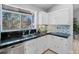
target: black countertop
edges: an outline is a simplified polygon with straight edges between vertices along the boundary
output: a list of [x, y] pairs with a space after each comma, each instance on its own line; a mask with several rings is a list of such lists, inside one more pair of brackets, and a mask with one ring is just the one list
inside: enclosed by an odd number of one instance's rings
[[69, 34], [57, 32], [53, 32], [55, 33], [48, 33], [55, 36], [58, 36], [63, 38], [67, 38], [71, 35]]
[[52, 35], [64, 38], [67, 38], [71, 35], [69, 34], [61, 33], [57, 32], [53, 33], [52, 32], [50, 33], [46, 33], [40, 34], [30, 35], [26, 37], [22, 37], [18, 38], [14, 39], [16, 38], [13, 38], [10, 40], [11, 39], [1, 42], [0, 47], [0, 49], [11, 46], [15, 44], [21, 43], [26, 41], [33, 40], [33, 39], [41, 37], [47, 35]]

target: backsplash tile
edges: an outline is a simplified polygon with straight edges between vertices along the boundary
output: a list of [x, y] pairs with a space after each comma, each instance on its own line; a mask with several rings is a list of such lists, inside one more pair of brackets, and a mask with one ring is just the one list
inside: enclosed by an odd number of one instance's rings
[[57, 25], [57, 32], [70, 34], [70, 25]]

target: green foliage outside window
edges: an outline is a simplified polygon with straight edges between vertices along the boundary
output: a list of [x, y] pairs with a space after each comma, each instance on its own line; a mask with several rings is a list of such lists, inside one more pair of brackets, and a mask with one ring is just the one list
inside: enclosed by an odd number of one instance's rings
[[79, 33], [79, 25], [77, 20], [76, 19], [75, 17], [74, 19], [73, 23], [74, 21], [73, 26], [73, 31], [77, 33]]

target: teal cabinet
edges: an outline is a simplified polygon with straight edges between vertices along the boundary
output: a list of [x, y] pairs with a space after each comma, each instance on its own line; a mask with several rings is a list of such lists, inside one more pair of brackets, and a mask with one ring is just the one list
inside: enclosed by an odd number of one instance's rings
[[[24, 12], [21, 11], [24, 11], [19, 9], [20, 8], [15, 8], [15, 10], [14, 9], [10, 9], [9, 6], [5, 5], [7, 7], [7, 11], [5, 7], [2, 9], [1, 9], [0, 13], [1, 11], [1, 25], [0, 23], [1, 27], [1, 32], [5, 32], [14, 31], [18, 31], [22, 30], [33, 29], [35, 25], [33, 24], [35, 24], [34, 21], [34, 17], [32, 13], [30, 12], [29, 14], [28, 11]], [[18, 10], [17, 12], [16, 9], [18, 9]], [[3, 7], [3, 6], [2, 5], [2, 7]], [[10, 5], [10, 7], [11, 7], [11, 6]], [[19, 10], [20, 10], [20, 11], [19, 12]]]
[[21, 28], [24, 29], [29, 29], [31, 25], [31, 19], [28, 18], [29, 15], [21, 15]]
[[7, 30], [11, 29], [12, 26], [11, 22], [12, 24], [11, 13], [7, 12], [2, 12], [2, 19], [3, 17], [2, 22], [2, 30]]
[[12, 14], [12, 29], [21, 29], [21, 15], [19, 14]]
[[2, 24], [3, 26], [3, 30], [10, 30], [21, 29], [21, 18], [19, 14], [15, 13], [8, 12], [4, 12], [2, 13], [3, 19], [1, 20], [3, 20]]

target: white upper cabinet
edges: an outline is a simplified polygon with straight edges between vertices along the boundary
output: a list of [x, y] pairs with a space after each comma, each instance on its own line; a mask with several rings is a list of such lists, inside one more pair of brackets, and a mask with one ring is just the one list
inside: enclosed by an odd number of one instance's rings
[[52, 11], [51, 13], [48, 13], [48, 24], [56, 24], [55, 15]]
[[41, 11], [38, 13], [38, 17], [39, 21], [38, 24], [43, 24], [47, 25], [48, 23], [48, 14], [45, 12]]
[[37, 20], [38, 24], [42, 24], [42, 13], [40, 12], [38, 12], [38, 22]]
[[70, 17], [69, 19], [70, 15], [70, 11], [67, 7], [66, 9], [62, 9], [55, 11], [51, 12], [47, 15], [50, 15], [48, 16], [49, 18], [48, 17], [49, 20], [48, 24], [69, 24]]

